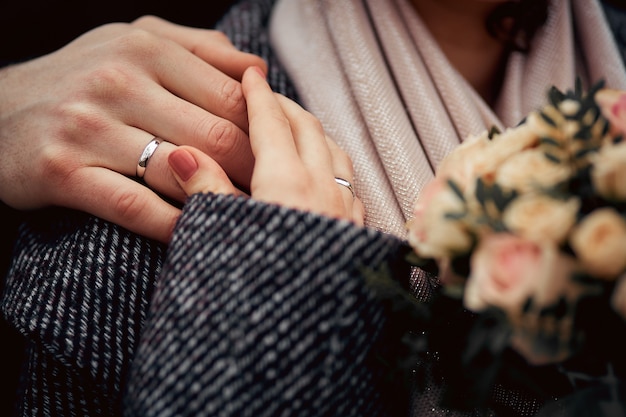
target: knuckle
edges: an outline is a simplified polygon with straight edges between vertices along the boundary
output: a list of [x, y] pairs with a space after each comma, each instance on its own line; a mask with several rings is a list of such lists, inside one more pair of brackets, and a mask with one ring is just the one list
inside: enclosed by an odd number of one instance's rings
[[163, 23], [163, 19], [160, 18], [154, 15], [143, 15], [134, 20], [132, 23], [133, 26], [142, 27], [151, 27], [157, 24]]
[[221, 106], [226, 113], [230, 115], [243, 114], [246, 112], [246, 103], [244, 97], [242, 88], [240, 83], [232, 79], [228, 79], [222, 86], [220, 96], [222, 100]]
[[292, 129], [291, 123], [283, 113], [273, 113], [262, 116], [265, 120], [268, 126], [274, 126], [277, 131], [287, 131]]
[[337, 157], [338, 157], [341, 164], [345, 166], [350, 174], [353, 174], [354, 170], [353, 162], [352, 160], [346, 152], [340, 149], [337, 153]]
[[85, 102], [78, 100], [76, 101], [72, 100], [60, 103], [56, 110], [58, 123], [56, 128], [52, 132], [53, 136], [59, 139], [61, 143], [75, 143], [89, 140], [89, 138], [97, 137], [110, 128], [109, 122], [104, 113], [98, 111], [91, 105]]
[[236, 147], [238, 132], [237, 127], [229, 121], [221, 119], [212, 123], [208, 130], [208, 150], [210, 155], [216, 158], [225, 156], [231, 153]]
[[208, 31], [209, 37], [210, 37], [215, 41], [221, 43], [228, 44], [228, 45], [232, 44], [230, 39], [224, 32], [217, 30], [210, 30]]
[[129, 60], [138, 62], [147, 61], [152, 61], [159, 56], [162, 50], [162, 39], [148, 30], [137, 27], [135, 27], [116, 38], [111, 49], [125, 60]]
[[121, 62], [109, 62], [105, 65], [93, 69], [85, 75], [82, 81], [83, 91], [87, 98], [105, 101], [110, 104], [120, 102], [121, 99], [128, 99], [129, 95], [134, 89], [136, 78], [132, 73], [131, 67]]
[[333, 156], [338, 162], [340, 164], [347, 170], [347, 173], [352, 175], [354, 172], [354, 168], [352, 159], [349, 156], [346, 152], [339, 148], [338, 148], [333, 152]]
[[39, 163], [34, 165], [41, 171], [35, 174], [41, 178], [45, 178], [48, 183], [52, 185], [52, 188], [56, 188], [55, 185], [62, 189], [70, 189], [72, 181], [73, 174], [78, 168], [77, 158], [72, 157], [71, 153], [59, 146], [55, 145], [46, 145], [41, 148], [39, 156]]
[[313, 130], [319, 133], [319, 134], [323, 134], [324, 130], [322, 125], [319, 119], [312, 114], [308, 112], [304, 112], [302, 115], [302, 118], [306, 124], [308, 128]]
[[140, 219], [141, 215], [144, 211], [145, 207], [145, 203], [136, 193], [131, 190], [122, 189], [115, 193], [112, 197], [112, 205], [113, 215], [117, 218], [123, 218], [132, 223]]

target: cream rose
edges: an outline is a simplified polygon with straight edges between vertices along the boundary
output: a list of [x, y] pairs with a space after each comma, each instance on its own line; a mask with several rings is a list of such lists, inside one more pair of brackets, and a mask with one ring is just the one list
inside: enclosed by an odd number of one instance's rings
[[598, 193], [606, 199], [620, 201], [626, 201], [626, 181], [623, 180], [626, 178], [626, 143], [621, 143], [617, 145], [605, 145], [592, 157], [593, 165], [591, 172], [592, 182]]
[[562, 294], [572, 272], [571, 262], [566, 260], [558, 251], [555, 245], [534, 242], [509, 233], [499, 233], [486, 236], [481, 241], [471, 257], [470, 264], [471, 271], [465, 288], [464, 303], [468, 309], [477, 312], [490, 306], [499, 307], [512, 317], [517, 317], [524, 304], [532, 297], [535, 303], [546, 305], [556, 300]]
[[603, 115], [610, 121], [613, 133], [616, 134], [622, 134], [626, 132], [626, 92], [620, 90], [604, 89], [597, 92], [595, 96], [596, 101], [600, 107]]
[[478, 136], [470, 136], [444, 159], [438, 168], [437, 175], [446, 178], [451, 178], [465, 191], [469, 193], [473, 192], [475, 181], [478, 177], [483, 177], [489, 182], [495, 171], [505, 160], [518, 153], [537, 144], [539, 138], [524, 124], [514, 128], [509, 128], [500, 134], [495, 135], [493, 139], [489, 139], [487, 130]]
[[556, 199], [544, 194], [524, 194], [513, 201], [505, 210], [503, 214], [503, 222], [507, 228], [523, 238], [539, 242], [548, 240], [557, 244], [564, 242], [575, 223], [580, 204], [579, 199], [573, 197], [567, 200]]
[[595, 210], [583, 218], [581, 222], [573, 229], [570, 241], [571, 246], [585, 270], [595, 277], [607, 279], [614, 279], [623, 272], [626, 267], [626, 223], [615, 209], [608, 207]]
[[530, 112], [526, 119], [526, 122], [531, 130], [539, 137], [548, 137], [560, 143], [564, 143], [567, 141], [569, 132], [563, 128], [566, 121], [562, 114], [557, 109], [552, 106], [548, 106], [542, 109], [543, 113], [553, 120], [557, 127], [545, 121], [543, 117], [537, 112]]
[[446, 213], [462, 213], [465, 209], [464, 204], [457, 194], [452, 191], [445, 180], [437, 178], [424, 188], [414, 207], [413, 217], [407, 224], [409, 242], [418, 255], [438, 259], [447, 258], [468, 251], [471, 247], [473, 241], [466, 225], [462, 220], [457, 220], [446, 217]]
[[[556, 245], [529, 241], [513, 234], [501, 233], [488, 236], [481, 242], [471, 258], [471, 273], [466, 285], [464, 297], [465, 306], [470, 310], [478, 312], [490, 307], [500, 308], [506, 313], [513, 330], [510, 345], [532, 363], [542, 364], [564, 360], [571, 352], [572, 322], [570, 316], [560, 317], [547, 317], [542, 314], [544, 308], [553, 306], [561, 300], [567, 300], [569, 307], [573, 309], [583, 290], [571, 279], [578, 266], [573, 258], [559, 251]], [[555, 347], [551, 338], [547, 338], [545, 346], [542, 337], [553, 331], [558, 332], [562, 343]]]
[[538, 190], [544, 190], [552, 187], [556, 184], [569, 178], [571, 171], [569, 167], [565, 164], [558, 164], [553, 162], [546, 158], [542, 150], [535, 148], [520, 153], [512, 157], [502, 164], [495, 174], [495, 181], [505, 189], [514, 189], [521, 193], [526, 193]]
[[480, 155], [485, 152], [491, 142], [488, 137], [488, 132], [484, 131], [481, 135], [471, 135], [464, 140], [461, 144], [450, 152], [441, 162], [437, 168], [436, 174], [438, 178], [444, 179], [448, 178], [453, 180], [464, 190], [472, 186], [471, 182], [474, 180], [476, 173], [475, 163], [481, 158]]

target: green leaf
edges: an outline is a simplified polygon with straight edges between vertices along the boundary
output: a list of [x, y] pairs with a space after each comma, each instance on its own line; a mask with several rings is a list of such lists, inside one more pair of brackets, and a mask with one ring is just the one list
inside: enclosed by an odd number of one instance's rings
[[586, 141], [592, 138], [591, 127], [592, 126], [583, 126], [574, 136], [575, 139], [581, 139]]
[[448, 179], [447, 182], [448, 185], [461, 201], [465, 202], [465, 198], [462, 191], [458, 185], [457, 186], [456, 182], [451, 179]]
[[599, 147], [590, 147], [588, 148], [582, 149], [576, 152], [574, 156], [577, 159], [579, 159], [587, 155], [588, 154], [596, 152], [599, 150]]
[[559, 104], [564, 100], [565, 96], [559, 89], [554, 86], [553, 86], [549, 89], [548, 93], [548, 97], [549, 101], [553, 106], [558, 108]]
[[467, 212], [461, 212], [455, 213], [447, 212], [449, 213], [445, 213], [444, 218], [446, 219], [453, 220], [455, 221], [460, 220], [467, 216]]
[[476, 181], [476, 186], [475, 195], [478, 202], [484, 207], [486, 202], [488, 198], [488, 189], [482, 178], [478, 177]]
[[554, 127], [557, 127], [557, 125], [555, 121], [543, 112], [539, 112], [540, 116], [550, 125]]
[[562, 162], [560, 158], [548, 152], [545, 152], [544, 155], [547, 159], [555, 163], [560, 163]]
[[500, 134], [501, 134], [501, 132], [498, 128], [498, 127], [494, 125], [494, 126], [491, 127], [488, 133], [488, 139], [492, 139], [496, 136]]
[[581, 78], [578, 76], [575, 81], [575, 96], [581, 98], [583, 95], [583, 87]]
[[543, 137], [539, 139], [539, 143], [541, 144], [548, 145], [552, 146], [559, 147], [561, 146], [559, 142], [553, 138], [549, 137]]
[[492, 189], [493, 193], [492, 194], [494, 202], [499, 212], [503, 212], [504, 210], [513, 199], [517, 197], [517, 192], [514, 190], [506, 192], [497, 184], [495, 184]]

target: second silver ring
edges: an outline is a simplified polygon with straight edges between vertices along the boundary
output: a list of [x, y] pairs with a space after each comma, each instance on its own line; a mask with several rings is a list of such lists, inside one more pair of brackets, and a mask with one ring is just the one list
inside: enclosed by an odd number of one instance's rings
[[351, 183], [343, 178], [335, 177], [335, 179], [336, 183], [345, 187], [349, 189], [352, 195], [353, 199], [357, 196], [356, 195], [353, 187]]

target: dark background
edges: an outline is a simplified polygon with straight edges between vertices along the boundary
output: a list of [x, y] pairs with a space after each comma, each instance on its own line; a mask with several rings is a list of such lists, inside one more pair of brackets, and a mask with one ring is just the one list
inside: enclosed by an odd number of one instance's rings
[[[210, 29], [235, 1], [227, 0], [176, 0], [161, 3], [157, 0], [108, 0], [97, 2], [85, 0], [77, 1], [38, 0], [34, 1], [22, 0], [0, 0], [0, 66], [23, 61], [51, 52], [63, 46], [86, 31], [103, 24], [114, 22], [129, 22], [143, 15], [150, 14], [156, 15], [176, 23]], [[0, 343], [2, 347], [0, 354], [0, 416], [7, 416], [11, 415], [24, 341], [9, 327], [4, 320], [0, 319]], [[0, 202], [0, 233], [2, 245], [0, 249], [0, 290], [4, 287], [3, 280], [7, 270], [19, 215]]]
[[57, 0], [38, 0], [34, 1], [24, 0], [0, 0], [0, 63], [20, 61], [47, 53], [59, 48], [86, 31], [105, 23], [118, 22], [129, 22], [145, 14], [153, 14], [167, 19], [176, 23], [199, 27], [211, 27], [233, 2], [232, 0], [171, 0], [166, 2], [142, 0], [106, 0], [102, 1], [76, 0], [61, 1]]

